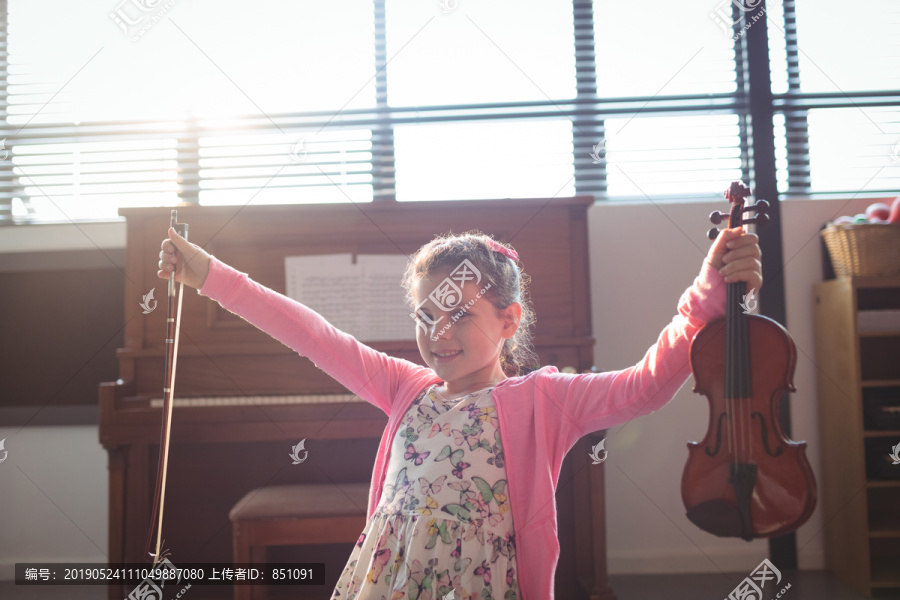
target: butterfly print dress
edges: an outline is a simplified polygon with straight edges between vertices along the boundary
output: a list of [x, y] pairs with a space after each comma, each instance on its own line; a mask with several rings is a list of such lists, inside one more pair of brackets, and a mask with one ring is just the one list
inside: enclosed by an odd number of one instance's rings
[[411, 405], [393, 440], [381, 500], [358, 540], [332, 594], [332, 600], [490, 600], [516, 600], [515, 542], [504, 461], [495, 407], [488, 388], [454, 400], [444, 400], [430, 386]]

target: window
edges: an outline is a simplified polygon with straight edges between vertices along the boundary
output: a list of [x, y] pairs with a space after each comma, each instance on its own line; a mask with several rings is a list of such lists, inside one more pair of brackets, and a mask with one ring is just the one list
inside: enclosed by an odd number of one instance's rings
[[772, 54], [778, 189], [780, 194], [849, 195], [895, 193], [900, 187], [900, 22], [900, 6], [891, 0], [869, 0], [852, 6], [833, 0], [785, 0], [774, 4], [775, 10], [769, 11], [769, 47], [780, 51]]
[[[6, 159], [0, 166], [3, 176], [6, 219], [22, 222], [116, 219], [119, 206], [172, 206], [184, 201], [209, 204], [372, 201], [372, 135], [369, 123], [351, 124], [355, 113], [370, 113], [375, 106], [374, 17], [357, 2], [301, 3], [277, 0], [256, 4], [205, 0], [93, 0], [81, 3], [7, 1], [8, 12], [9, 109], [5, 127]], [[333, 116], [342, 107], [347, 115]]]
[[[747, 64], [745, 33], [761, 17], [760, 0], [695, 0], [677, 7], [663, 0], [574, 0], [570, 3], [390, 0], [314, 3], [269, 0], [251, 5], [233, 0], [91, 0], [84, 2], [6, 0], [2, 27], [7, 39], [7, 112], [0, 149], [0, 224], [116, 219], [118, 207], [274, 203], [408, 201], [592, 195], [599, 200], [653, 200], [718, 198], [729, 180], [751, 178], [753, 141], [746, 92]], [[853, 6], [833, 0], [771, 0], [766, 9], [774, 114], [775, 174], [780, 195], [885, 192], [900, 188], [900, 9], [893, 0], [872, 0]]]

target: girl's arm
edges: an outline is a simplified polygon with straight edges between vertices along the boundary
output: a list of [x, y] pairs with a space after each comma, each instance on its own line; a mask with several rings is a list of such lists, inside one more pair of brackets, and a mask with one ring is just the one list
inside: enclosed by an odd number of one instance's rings
[[331, 325], [324, 317], [308, 307], [258, 283], [210, 255], [208, 274], [198, 293], [217, 301], [221, 306], [242, 318], [304, 356], [352, 392], [390, 414], [390, 407], [394, 397], [410, 388], [424, 387], [423, 381], [435, 378], [431, 369], [377, 351]]
[[746, 290], [760, 289], [762, 285], [761, 253], [756, 235], [744, 233], [739, 227], [720, 232], [692, 286], [683, 293], [678, 304], [678, 313], [662, 331], [656, 343], [636, 365], [619, 371], [587, 375], [554, 374], [550, 378], [550, 391], [567, 420], [565, 429], [579, 436], [614, 426], [655, 411], [670, 401], [691, 374], [690, 345], [698, 331], [709, 322], [725, 315], [727, 283], [744, 280]]
[[655, 345], [648, 349], [642, 360], [634, 366], [622, 370], [592, 374], [554, 374], [550, 380], [552, 391], [569, 420], [568, 426], [576, 428], [577, 438], [591, 432], [609, 428], [655, 411], [670, 401], [691, 374], [689, 353], [691, 342], [698, 331], [707, 323], [725, 314], [726, 285], [722, 275], [707, 260], [691, 287], [684, 292], [678, 303], [678, 313], [660, 334]]

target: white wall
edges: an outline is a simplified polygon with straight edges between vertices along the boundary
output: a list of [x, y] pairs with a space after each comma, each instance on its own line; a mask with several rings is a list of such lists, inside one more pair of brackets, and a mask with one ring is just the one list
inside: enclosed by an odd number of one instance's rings
[[106, 562], [108, 545], [107, 454], [100, 444], [97, 426], [73, 426], [69, 427], [0, 427], [0, 439], [5, 439], [6, 460], [0, 464], [0, 580], [13, 580], [15, 562]]
[[[610, 573], [636, 573], [750, 571], [768, 551], [767, 542], [717, 538], [702, 531], [686, 520], [680, 494], [681, 475], [687, 455], [686, 441], [702, 439], [708, 418], [707, 399], [692, 392], [692, 377], [672, 402], [658, 412], [611, 430], [607, 438], [608, 457], [606, 464], [608, 549]], [[637, 362], [675, 314], [678, 298], [698, 274], [711, 242], [705, 238], [709, 212], [729, 209], [725, 200], [711, 203], [647, 204], [597, 204], [589, 210], [591, 286], [596, 366], [605, 369], [621, 369]], [[16, 561], [104, 562], [107, 548], [107, 484], [106, 453], [99, 444], [97, 427], [0, 428], [0, 439], [6, 438], [7, 461], [0, 463], [0, 579], [11, 579]], [[821, 224], [837, 215], [860, 213], [871, 200], [857, 199], [845, 206], [845, 200], [795, 200], [782, 202], [788, 328], [798, 349], [798, 361], [794, 381], [798, 392], [792, 396], [793, 439], [808, 441], [808, 458], [817, 477], [821, 472], [811, 304], [812, 285], [822, 277], [818, 233]], [[820, 505], [798, 533], [799, 563], [802, 569], [823, 569], [823, 516]], [[103, 248], [124, 244], [124, 224], [102, 224]], [[60, 226], [53, 239], [68, 235], [72, 248], [91, 243], [78, 228]], [[42, 229], [12, 228], [19, 238], [4, 250], [42, 243], [27, 236]]]

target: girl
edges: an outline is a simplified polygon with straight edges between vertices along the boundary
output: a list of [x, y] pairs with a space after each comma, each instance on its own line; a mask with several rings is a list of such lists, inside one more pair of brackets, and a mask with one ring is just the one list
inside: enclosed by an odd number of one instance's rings
[[389, 418], [375, 462], [366, 525], [333, 592], [332, 600], [435, 600], [446, 599], [552, 600], [559, 548], [554, 494], [562, 461], [575, 442], [587, 433], [609, 428], [657, 410], [669, 402], [691, 374], [688, 351], [693, 337], [706, 323], [725, 314], [725, 282], [746, 281], [746, 291], [762, 288], [759, 238], [738, 228], [723, 230], [711, 248], [697, 278], [680, 298], [677, 314], [638, 364], [620, 371], [591, 374], [562, 374], [553, 366], [530, 370], [538, 361], [529, 347], [529, 328], [535, 319], [525, 289], [528, 281], [513, 250], [478, 232], [434, 238], [413, 256], [402, 281], [415, 321], [417, 344], [426, 367], [376, 351], [335, 328], [313, 310], [255, 282], [179, 236], [172, 227], [160, 253], [158, 277], [166, 279], [174, 268], [177, 278], [310, 359], [349, 390], [385, 411]]

